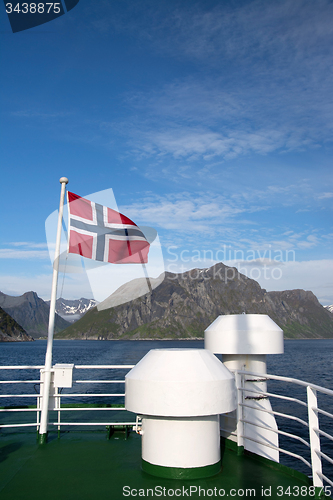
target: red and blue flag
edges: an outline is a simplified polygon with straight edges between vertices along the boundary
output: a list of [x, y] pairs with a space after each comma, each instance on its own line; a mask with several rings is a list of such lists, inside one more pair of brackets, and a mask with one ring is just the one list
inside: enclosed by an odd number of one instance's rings
[[79, 196], [68, 191], [68, 211], [69, 215], [68, 238], [68, 252], [78, 254], [84, 257], [98, 261], [120, 264], [131, 263], [148, 263], [149, 243], [140, 229], [134, 222], [124, 215], [114, 210]]

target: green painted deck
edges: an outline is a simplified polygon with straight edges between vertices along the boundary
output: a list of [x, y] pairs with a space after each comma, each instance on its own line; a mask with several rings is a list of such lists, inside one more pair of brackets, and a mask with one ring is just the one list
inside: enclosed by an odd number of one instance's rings
[[37, 444], [35, 432], [14, 432], [0, 432], [0, 500], [120, 500], [126, 498], [220, 498], [224, 497], [243, 498], [314, 498], [309, 488], [310, 484], [306, 477], [298, 473], [295, 478], [284, 470], [277, 470], [268, 463], [247, 455], [239, 456], [232, 450], [222, 445], [222, 469], [218, 474], [208, 479], [184, 480], [159, 479], [141, 471], [141, 437], [132, 431], [126, 440], [125, 432], [116, 431], [108, 441], [106, 432], [92, 431], [79, 432], [75, 431], [61, 433], [59, 440], [55, 433], [50, 435], [48, 443], [42, 446]]

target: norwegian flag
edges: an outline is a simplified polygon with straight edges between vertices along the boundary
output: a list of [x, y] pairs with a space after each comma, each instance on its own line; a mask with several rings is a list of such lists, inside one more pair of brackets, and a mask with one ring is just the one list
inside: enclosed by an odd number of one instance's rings
[[99, 261], [119, 264], [132, 263], [148, 263], [149, 243], [142, 232], [134, 222], [120, 213], [105, 206], [95, 203], [68, 191], [69, 232], [68, 247], [68, 253], [75, 253], [87, 258]]

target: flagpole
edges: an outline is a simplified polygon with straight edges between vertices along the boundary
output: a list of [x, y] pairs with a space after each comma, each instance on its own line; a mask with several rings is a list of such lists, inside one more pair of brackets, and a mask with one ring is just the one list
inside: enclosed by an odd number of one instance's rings
[[43, 391], [41, 417], [39, 431], [39, 444], [43, 444], [47, 442], [48, 412], [51, 377], [52, 361], [52, 353], [56, 303], [59, 261], [62, 225], [64, 201], [66, 185], [69, 180], [65, 177], [60, 177], [61, 189], [57, 231], [53, 270], [52, 285], [51, 294], [48, 333], [47, 347], [46, 351], [44, 372]]

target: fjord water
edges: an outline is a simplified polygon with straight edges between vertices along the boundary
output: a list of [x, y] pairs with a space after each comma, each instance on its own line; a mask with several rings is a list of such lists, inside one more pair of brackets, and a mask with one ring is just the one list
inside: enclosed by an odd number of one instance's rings
[[[204, 341], [118, 341], [55, 340], [53, 350], [53, 363], [71, 363], [83, 365], [136, 364], [150, 349], [171, 348], [204, 348]], [[301, 340], [284, 340], [285, 351], [283, 355], [267, 355], [267, 373], [304, 380], [333, 390], [333, 339], [323, 339], [317, 340], [303, 339]], [[0, 365], [44, 365], [46, 339], [33, 342], [0, 343]], [[276, 393], [306, 401], [306, 388], [275, 381], [269, 381], [268, 392]], [[298, 404], [271, 398], [272, 410], [296, 415], [307, 421], [307, 408]], [[277, 417], [278, 427], [287, 432], [294, 433], [308, 440], [308, 429], [297, 422]], [[299, 454], [309, 460], [309, 452], [303, 444], [284, 436], [279, 436], [280, 447]], [[280, 453], [280, 462], [310, 475], [310, 471], [301, 461]], [[36, 372], [26, 375], [22, 372], [7, 372], [0, 371], [0, 379], [11, 380], [38, 378]], [[333, 414], [333, 397], [318, 395], [319, 407]], [[326, 432], [333, 435], [333, 419], [320, 415], [320, 426]], [[85, 394], [106, 391], [100, 387], [88, 383], [80, 385], [80, 392]], [[80, 379], [95, 380], [101, 377], [100, 371], [82, 371], [80, 373]], [[8, 386], [1, 384], [0, 389], [3, 395], [10, 388], [11, 394], [22, 394], [22, 387], [17, 384]], [[333, 442], [323, 438], [322, 450], [333, 458]], [[14, 402], [1, 398], [0, 406], [19, 404], [27, 404], [27, 400]], [[124, 378], [124, 370], [116, 370], [111, 378]], [[123, 385], [113, 385], [112, 392], [119, 393], [123, 392]], [[24, 393], [33, 393], [35, 388], [25, 385]], [[332, 478], [333, 474], [325, 466], [324, 471]], [[85, 403], [94, 403], [93, 398], [86, 398]], [[106, 379], [110, 372], [103, 372], [103, 378]], [[114, 402], [122, 402], [114, 398]]]
[[[55, 340], [53, 347], [53, 363], [71, 363], [83, 365], [136, 364], [150, 349], [171, 348], [204, 348], [204, 340], [164, 341], [115, 341]], [[267, 355], [267, 361], [268, 373], [296, 378], [329, 388], [333, 388], [333, 339], [305, 339], [303, 340], [285, 340], [284, 344], [285, 350], [284, 354], [278, 355]], [[38, 340], [34, 342], [0, 342], [0, 365], [43, 365], [45, 360], [46, 340]]]

